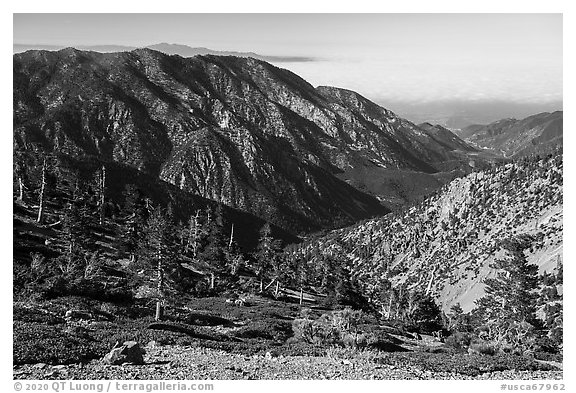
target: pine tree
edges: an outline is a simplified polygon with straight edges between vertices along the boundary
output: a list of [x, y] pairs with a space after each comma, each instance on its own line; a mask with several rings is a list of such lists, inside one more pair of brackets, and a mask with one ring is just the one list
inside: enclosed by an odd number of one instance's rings
[[556, 268], [554, 272], [550, 273], [546, 273], [541, 277], [542, 287], [540, 291], [540, 303], [542, 307], [544, 322], [544, 326], [547, 331], [548, 336], [556, 346], [561, 347], [563, 344], [563, 295], [558, 291], [558, 287], [563, 285], [563, 264], [559, 255]]
[[210, 289], [214, 290], [216, 283], [216, 277], [225, 271], [226, 261], [225, 251], [226, 249], [226, 244], [224, 226], [224, 216], [220, 205], [214, 214], [211, 209], [207, 211], [207, 216], [209, 219], [206, 225], [206, 230], [207, 234], [206, 239], [206, 243], [202, 251], [198, 257], [208, 265], [210, 273]]
[[449, 329], [454, 332], [458, 331], [459, 332], [467, 332], [471, 330], [471, 325], [470, 316], [464, 312], [459, 302], [451, 307], [450, 312], [448, 316], [449, 320]]
[[538, 278], [538, 269], [536, 265], [529, 264], [523, 251], [530, 246], [530, 238], [523, 237], [506, 240], [502, 242], [502, 246], [507, 253], [506, 257], [495, 261], [490, 267], [497, 270], [496, 277], [484, 280], [485, 286], [485, 296], [476, 301], [476, 312], [482, 319], [488, 328], [490, 337], [498, 342], [504, 342], [515, 345], [520, 345], [527, 333], [536, 322], [536, 313]]
[[72, 274], [81, 268], [85, 261], [84, 257], [89, 251], [93, 249], [94, 243], [90, 230], [90, 220], [88, 207], [84, 205], [85, 202], [81, 194], [69, 202], [65, 209], [61, 219], [62, 225], [62, 229], [65, 241], [65, 247], [62, 255], [63, 259], [61, 264], [61, 268], [65, 274]]
[[439, 330], [442, 326], [442, 315], [439, 307], [431, 296], [422, 292], [417, 291], [415, 292], [411, 292], [409, 298], [408, 319], [419, 331], [429, 333]]
[[260, 236], [258, 245], [254, 255], [255, 259], [254, 267], [254, 271], [257, 277], [260, 281], [260, 292], [262, 292], [264, 287], [264, 279], [270, 275], [274, 275], [274, 278], [281, 278], [282, 272], [282, 267], [279, 254], [281, 250], [280, 242], [273, 238], [271, 225], [267, 222], [260, 230]]
[[117, 246], [121, 253], [129, 255], [131, 262], [135, 262], [137, 257], [137, 252], [143, 237], [143, 232], [149, 213], [147, 209], [144, 194], [135, 186], [131, 184], [125, 186], [124, 194], [125, 202], [122, 210], [124, 215], [124, 221], [120, 228], [120, 232], [118, 237]]
[[145, 274], [148, 278], [152, 278], [156, 285], [156, 290], [155, 294], [156, 300], [156, 320], [162, 319], [163, 313], [163, 304], [166, 299], [168, 287], [168, 279], [178, 266], [177, 253], [177, 245], [174, 238], [175, 230], [169, 216], [161, 208], [156, 208], [150, 217], [143, 231], [144, 237], [139, 249], [139, 253], [141, 257], [138, 261], [137, 265], [142, 266]]

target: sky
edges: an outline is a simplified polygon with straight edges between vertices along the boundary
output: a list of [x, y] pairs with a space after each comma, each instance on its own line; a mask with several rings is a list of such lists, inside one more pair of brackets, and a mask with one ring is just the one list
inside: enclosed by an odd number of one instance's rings
[[331, 85], [354, 90], [379, 103], [401, 111], [430, 112], [442, 102], [448, 114], [458, 111], [450, 102], [466, 103], [470, 106], [489, 103], [501, 103], [515, 108], [524, 107], [526, 111], [561, 109], [563, 92], [562, 45], [562, 14], [14, 14], [13, 44], [78, 46], [111, 44], [134, 46], [143, 46], [164, 42], [222, 50], [253, 52], [263, 55], [313, 57], [315, 61], [276, 64], [296, 73], [314, 85]]

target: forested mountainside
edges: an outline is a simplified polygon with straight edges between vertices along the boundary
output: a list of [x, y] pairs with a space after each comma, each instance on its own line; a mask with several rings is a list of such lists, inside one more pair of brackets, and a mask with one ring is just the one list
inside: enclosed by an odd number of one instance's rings
[[348, 224], [389, 211], [373, 195], [385, 201], [387, 197], [368, 190], [373, 196], [354, 188], [354, 177], [358, 170], [410, 170], [434, 174], [448, 162], [451, 169], [469, 170], [469, 158], [418, 127], [354, 92], [332, 87], [314, 87], [293, 73], [252, 58], [201, 56], [190, 58], [170, 56], [148, 49], [106, 54], [68, 49], [55, 52], [31, 51], [14, 55], [14, 144], [17, 151], [39, 149], [75, 157], [93, 156], [102, 161], [122, 163], [177, 186], [181, 189], [256, 215], [294, 233]]
[[382, 306], [394, 303], [401, 309], [408, 306], [411, 293], [425, 293], [434, 297], [445, 312], [458, 303], [466, 313], [474, 308], [476, 300], [483, 296], [485, 285], [483, 280], [494, 277], [499, 270], [492, 267], [495, 261], [504, 256], [503, 245], [506, 241], [521, 239], [528, 263], [537, 265], [540, 273], [552, 272], [562, 260], [563, 191], [562, 153], [556, 152], [543, 158], [531, 157], [508, 163], [500, 163], [486, 170], [473, 173], [453, 181], [422, 202], [402, 211], [346, 228], [332, 231], [321, 237], [287, 248], [285, 257], [305, 265], [308, 279], [318, 285], [326, 285], [326, 276], [338, 269], [345, 269], [364, 295]]
[[[134, 234], [133, 244], [126, 249], [123, 238], [129, 228], [142, 231], [152, 211], [170, 211], [174, 231], [187, 232], [191, 225], [201, 226], [218, 212], [221, 221], [222, 241], [228, 243], [231, 236], [235, 247], [247, 253], [255, 249], [261, 229], [267, 221], [250, 214], [184, 191], [175, 186], [126, 165], [112, 162], [104, 163], [94, 158], [79, 160], [64, 155], [44, 154], [33, 154], [16, 152], [14, 158], [15, 165], [13, 186], [14, 204], [14, 256], [16, 264], [29, 264], [34, 255], [54, 258], [66, 253], [71, 240], [78, 236], [75, 253], [78, 258], [87, 258], [94, 253], [100, 258], [109, 260], [114, 264], [126, 258], [140, 246], [137, 241], [143, 234]], [[271, 229], [275, 237], [286, 243], [299, 242], [298, 238], [272, 224]], [[65, 222], [70, 216], [71, 210], [75, 211], [76, 228], [84, 235], [70, 233], [71, 229]], [[136, 204], [140, 210], [141, 222], [133, 228]], [[199, 230], [198, 238], [205, 238], [205, 229]]]
[[553, 150], [562, 147], [563, 135], [563, 111], [539, 113], [521, 120], [513, 119], [504, 119], [485, 125], [472, 125], [457, 131], [458, 135], [471, 144], [481, 149], [488, 149], [508, 157], [535, 154], [546, 154]]

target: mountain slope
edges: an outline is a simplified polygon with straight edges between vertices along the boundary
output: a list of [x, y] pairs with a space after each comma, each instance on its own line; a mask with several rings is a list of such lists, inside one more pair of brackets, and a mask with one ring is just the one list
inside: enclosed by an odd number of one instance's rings
[[33, 51], [14, 55], [14, 136], [16, 149], [27, 149], [31, 143], [74, 156], [89, 155], [126, 164], [190, 191], [261, 216], [293, 231], [300, 231], [345, 224], [389, 211], [376, 199], [356, 190], [335, 176], [360, 167], [414, 170], [429, 173], [437, 172], [436, 163], [462, 159], [418, 127], [353, 92], [329, 87], [315, 88], [291, 72], [252, 58], [201, 56], [186, 59], [146, 49], [117, 53], [84, 52], [69, 48], [57, 52]]
[[500, 153], [507, 157], [518, 156], [537, 153], [544, 154], [562, 145], [563, 137], [563, 111], [558, 111], [551, 113], [541, 113], [521, 120], [511, 119], [505, 119], [485, 125], [474, 125], [466, 127], [459, 132], [459, 136], [475, 146], [484, 149], [490, 149]]
[[[106, 168], [106, 191], [107, 217], [105, 226], [90, 228], [93, 235], [104, 233], [102, 237], [100, 251], [104, 253], [117, 252], [114, 244], [120, 235], [111, 230], [122, 220], [117, 216], [125, 202], [125, 189], [127, 185], [136, 186], [153, 205], [165, 209], [170, 206], [177, 221], [181, 221], [184, 225], [188, 225], [190, 217], [199, 212], [203, 214], [209, 209], [214, 212], [221, 208], [222, 217], [227, 224], [225, 231], [227, 236], [232, 230], [230, 226], [234, 225], [234, 240], [244, 252], [252, 251], [256, 246], [260, 228], [265, 224], [264, 220], [242, 211], [224, 206], [203, 197], [184, 191], [173, 185], [123, 164], [109, 162], [104, 164]], [[57, 155], [58, 169], [54, 169], [48, 177], [58, 176], [61, 181], [51, 181], [45, 199], [45, 215], [46, 225], [41, 225], [36, 223], [38, 194], [40, 188], [38, 176], [29, 171], [24, 177], [26, 181], [24, 202], [14, 201], [14, 255], [17, 261], [29, 261], [32, 251], [48, 255], [54, 254], [54, 244], [65, 243], [64, 237], [56, 228], [62, 227], [59, 223], [65, 214], [67, 202], [72, 199], [72, 192], [62, 179], [68, 179], [72, 173], [85, 182], [98, 178], [103, 163], [89, 158], [79, 160], [62, 155]], [[298, 239], [280, 228], [273, 226], [274, 236], [285, 242], [298, 242]], [[112, 258], [118, 257], [113, 253]]]
[[417, 125], [421, 128], [429, 133], [434, 139], [448, 148], [452, 150], [475, 151], [476, 149], [468, 144], [463, 140], [458, 137], [458, 136], [448, 129], [440, 125], [433, 125], [429, 123], [424, 123]]
[[311, 265], [320, 265], [323, 258], [337, 258], [347, 265], [355, 279], [361, 283], [365, 294], [377, 302], [378, 293], [389, 280], [394, 288], [417, 289], [435, 294], [444, 310], [448, 311], [453, 304], [460, 303], [465, 311], [471, 310], [474, 303], [483, 293], [483, 279], [494, 274], [490, 264], [501, 255], [500, 242], [510, 237], [526, 235], [531, 238], [531, 249], [527, 260], [538, 265], [541, 272], [554, 270], [558, 259], [562, 258], [562, 235], [563, 219], [562, 200], [563, 190], [561, 153], [539, 159], [529, 158], [513, 163], [500, 164], [486, 171], [476, 172], [447, 184], [434, 195], [406, 210], [346, 228], [333, 231], [326, 235], [289, 249], [286, 255], [292, 260], [306, 260]]

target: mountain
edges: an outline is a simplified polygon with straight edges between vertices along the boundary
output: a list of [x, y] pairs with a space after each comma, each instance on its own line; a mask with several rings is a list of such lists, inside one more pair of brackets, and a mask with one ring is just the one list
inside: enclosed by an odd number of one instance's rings
[[[76, 47], [76, 49], [88, 51], [103, 52], [113, 52], [132, 51], [138, 48], [133, 46], [117, 45], [81, 45]], [[35, 44], [27, 44], [13, 43], [13, 53], [19, 53], [34, 50], [56, 51], [64, 49], [68, 46], [64, 45], [57, 45]]]
[[375, 98], [376, 102], [385, 106], [401, 116], [415, 123], [428, 122], [434, 124], [439, 124], [450, 129], [461, 129], [471, 125], [480, 124], [487, 124], [505, 118], [511, 117], [521, 119], [537, 113], [552, 112], [562, 109], [562, 101], [538, 102], [540, 103], [517, 102], [502, 100], [489, 100], [443, 99], [421, 102], [401, 102], [388, 99]]
[[[155, 50], [170, 55], [178, 55], [184, 57], [191, 57], [199, 55], [213, 55], [226, 56], [249, 57], [273, 63], [294, 62], [305, 62], [316, 61], [319, 59], [303, 56], [269, 56], [257, 54], [253, 52], [221, 51], [211, 49], [203, 47], [191, 47], [186, 45], [165, 43], [160, 43], [147, 46], [144, 48]], [[128, 52], [138, 49], [138, 47], [121, 45], [84, 45], [74, 47], [80, 50], [106, 53], [113, 52]], [[19, 53], [31, 50], [42, 50], [55, 51], [65, 49], [66, 45], [45, 45], [41, 44], [37, 45], [15, 43], [13, 46], [13, 53]]]
[[286, 249], [286, 255], [290, 261], [302, 261], [321, 270], [326, 263], [343, 265], [360, 284], [365, 295], [378, 303], [378, 293], [389, 283], [391, 287], [405, 294], [418, 290], [432, 294], [447, 313], [456, 302], [466, 311], [473, 309], [474, 301], [484, 294], [483, 279], [493, 277], [496, 271], [489, 265], [502, 256], [501, 241], [517, 237], [529, 239], [530, 245], [527, 257], [529, 262], [538, 265], [540, 273], [552, 271], [562, 259], [563, 239], [563, 170], [562, 153], [556, 152], [542, 158], [529, 157], [515, 162], [501, 163], [487, 170], [472, 173], [447, 184], [430, 197], [408, 209], [342, 229], [332, 231], [325, 235]]
[[471, 146], [448, 129], [440, 125], [433, 125], [427, 122], [417, 125], [422, 129], [426, 131], [437, 141], [445, 146], [449, 149], [453, 150], [470, 151], [474, 151], [478, 150]]
[[[447, 167], [470, 169], [469, 158], [424, 130], [352, 91], [326, 86], [315, 88], [297, 75], [257, 59], [206, 55], [189, 58], [168, 55], [148, 49], [111, 53], [87, 52], [69, 48], [57, 52], [31, 51], [14, 55], [14, 138], [16, 149], [26, 149], [33, 143], [72, 156], [95, 156], [104, 161], [123, 163], [191, 192], [259, 216], [295, 233], [348, 224], [390, 211], [374, 196], [355, 189], [355, 174], [365, 170], [373, 172], [403, 170], [434, 174]], [[383, 201], [387, 195], [377, 195]]]
[[540, 153], [546, 153], [562, 145], [563, 137], [563, 111], [557, 111], [551, 113], [545, 112], [528, 117], [521, 120], [513, 119], [504, 119], [485, 125], [472, 125], [459, 130], [458, 135], [474, 146], [483, 149], [489, 149], [508, 157]]
[[247, 57], [274, 63], [291, 62], [303, 62], [318, 61], [315, 58], [302, 56], [269, 56], [257, 54], [253, 52], [221, 51], [214, 50], [203, 47], [191, 47], [186, 45], [165, 43], [158, 43], [160, 44], [149, 45], [146, 48], [158, 51], [170, 55], [178, 55], [184, 57], [193, 57], [199, 55], [213, 55], [224, 56]]

